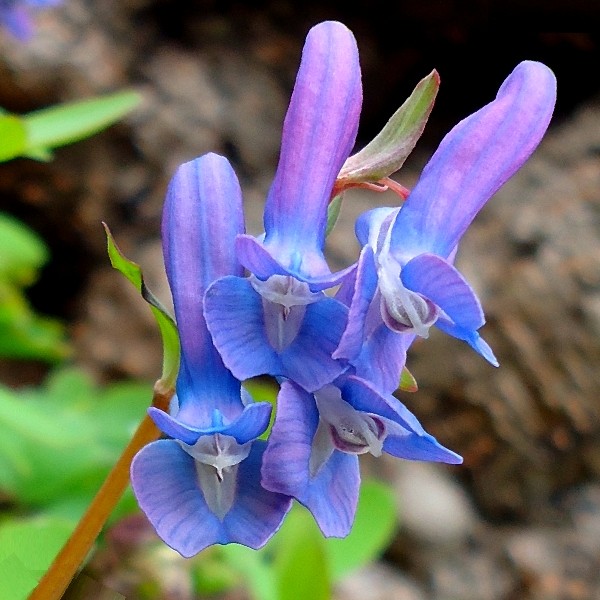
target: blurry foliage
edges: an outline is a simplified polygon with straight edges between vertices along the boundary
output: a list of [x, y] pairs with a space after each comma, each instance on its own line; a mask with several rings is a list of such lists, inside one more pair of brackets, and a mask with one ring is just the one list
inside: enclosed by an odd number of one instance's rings
[[48, 259], [48, 251], [43, 241], [32, 231], [19, 221], [5, 214], [0, 213], [0, 356], [10, 358], [35, 359], [51, 362], [66, 358], [71, 351], [66, 340], [64, 326], [57, 320], [37, 315], [24, 296], [24, 289], [36, 281], [39, 271]]

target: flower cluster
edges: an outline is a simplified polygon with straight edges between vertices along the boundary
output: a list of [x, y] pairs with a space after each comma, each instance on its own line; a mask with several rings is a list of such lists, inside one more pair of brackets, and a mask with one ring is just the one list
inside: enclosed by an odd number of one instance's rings
[[[355, 144], [362, 99], [361, 76], [355, 38], [343, 24], [325, 21], [309, 32], [284, 126], [279, 164], [264, 208], [264, 233], [257, 237], [245, 235], [241, 192], [235, 173], [225, 158], [210, 153], [181, 166], [170, 183], [164, 208], [163, 231], [164, 256], [181, 342], [181, 365], [171, 414], [150, 408], [152, 418], [167, 437], [142, 448], [132, 463], [132, 484], [140, 505], [163, 540], [187, 557], [214, 543], [238, 542], [254, 548], [262, 546], [279, 527], [294, 498], [308, 508], [325, 536], [345, 536], [352, 526], [360, 483], [358, 454], [386, 452], [399, 458], [459, 464], [463, 460], [426, 432], [412, 413], [392, 395], [398, 386], [410, 344], [434, 325], [468, 344], [492, 364], [498, 365], [492, 351], [478, 333], [485, 321], [479, 299], [453, 264], [461, 236], [482, 206], [533, 152], [548, 126], [555, 100], [555, 76], [539, 62], [521, 62], [502, 85], [495, 100], [458, 124], [443, 141], [401, 207], [377, 208], [359, 217], [355, 230], [362, 249], [356, 264], [333, 274], [323, 257], [331, 195], [345, 186], [339, 173], [348, 173], [361, 154], [348, 158]], [[273, 376], [280, 384], [274, 424], [267, 441], [262, 439], [270, 421], [271, 404], [253, 402], [239, 382], [261, 375]]]
[[30, 15], [30, 9], [57, 5], [63, 0], [0, 0], [0, 24], [16, 38], [22, 41], [27, 41], [33, 34], [33, 26]]

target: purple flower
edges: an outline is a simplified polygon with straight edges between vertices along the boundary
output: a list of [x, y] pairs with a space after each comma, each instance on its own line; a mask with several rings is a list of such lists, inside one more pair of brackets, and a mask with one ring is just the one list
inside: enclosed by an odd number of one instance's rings
[[163, 439], [147, 445], [134, 458], [131, 469], [132, 486], [140, 506], [162, 539], [185, 557], [192, 556], [211, 544], [235, 542], [254, 548], [262, 547], [279, 527], [292, 502], [288, 497], [268, 491], [260, 485], [260, 471], [265, 442], [256, 440], [268, 427], [271, 409], [270, 403], [253, 403], [238, 381], [225, 367], [211, 340], [203, 315], [203, 295], [210, 282], [225, 275], [241, 275], [242, 271], [234, 252], [234, 237], [244, 231], [240, 187], [228, 160], [214, 154], [209, 154], [180, 166], [169, 186], [163, 212], [163, 244], [166, 270], [172, 292], [181, 345], [181, 364], [177, 382], [173, 416], [152, 407], [149, 412], [159, 428], [172, 439]]
[[514, 174], [533, 152], [546, 130], [554, 108], [556, 85], [553, 73], [542, 63], [526, 61], [519, 64], [502, 85], [495, 100], [462, 121], [446, 136], [424, 170], [417, 184], [401, 208], [379, 208], [362, 215], [356, 226], [357, 236], [363, 247], [355, 277], [348, 279], [338, 298], [350, 305], [348, 324], [334, 358], [350, 360], [357, 374], [374, 382], [379, 389], [389, 392], [397, 387], [407, 348], [416, 336], [426, 337], [432, 324], [453, 336], [465, 341], [492, 364], [498, 364], [491, 349], [478, 332], [485, 322], [481, 305], [475, 293], [452, 264], [462, 235], [487, 200]]
[[350, 375], [336, 385], [328, 385], [311, 395], [292, 382], [283, 382], [277, 401], [277, 415], [264, 458], [262, 470], [262, 484], [268, 489], [294, 497], [311, 511], [323, 534], [327, 536], [344, 537], [349, 533], [354, 519], [360, 482], [358, 455], [369, 452], [378, 457], [384, 452], [403, 459], [433, 461], [455, 464], [462, 464], [462, 458], [439, 444], [432, 436], [426, 433], [412, 413], [393, 396], [384, 397], [367, 382]]
[[313, 391], [332, 381], [346, 369], [346, 364], [331, 358], [346, 325], [347, 306], [325, 295], [322, 290], [336, 286], [350, 271], [331, 274], [323, 255], [328, 205], [337, 175], [354, 146], [362, 98], [361, 76], [355, 39], [345, 26], [336, 22], [324, 22], [314, 27], [307, 36], [300, 67], [284, 124], [280, 157], [275, 177], [266, 201], [264, 217], [265, 234], [258, 239], [247, 235], [239, 235], [236, 240], [237, 257], [251, 274], [249, 278], [225, 277], [210, 286], [205, 297], [205, 315], [210, 332], [226, 366], [240, 379], [266, 374], [290, 378], [308, 391]]
[[58, 4], [63, 0], [0, 0], [0, 22], [13, 36], [21, 41], [27, 41], [33, 36], [33, 25], [30, 15], [30, 8], [37, 8], [49, 6], [53, 6]]

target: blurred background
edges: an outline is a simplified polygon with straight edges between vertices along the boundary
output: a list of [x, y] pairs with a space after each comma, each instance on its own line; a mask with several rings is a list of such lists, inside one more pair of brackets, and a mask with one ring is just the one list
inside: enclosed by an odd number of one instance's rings
[[[522, 59], [542, 60], [556, 72], [559, 101], [550, 131], [535, 155], [483, 210], [463, 241], [457, 264], [481, 297], [488, 320], [483, 333], [502, 365], [494, 369], [458, 341], [436, 334], [412, 347], [407, 365], [419, 381], [419, 392], [399, 396], [441, 442], [466, 457], [464, 465], [452, 468], [382, 459], [363, 462], [364, 472], [388, 482], [394, 488], [400, 525], [380, 560], [338, 581], [334, 595], [349, 600], [434, 600], [591, 599], [600, 597], [600, 178], [600, 33], [525, 33], [516, 27], [533, 20], [541, 29], [599, 25], [600, 7], [594, 2], [485, 1], [357, 2], [353, 8], [343, 2], [219, 2], [184, 0], [67, 0], [60, 6], [35, 13], [36, 35], [24, 45], [0, 31], [0, 106], [15, 114], [123, 89], [136, 89], [143, 102], [118, 124], [89, 139], [57, 150], [51, 163], [19, 158], [0, 165], [0, 211], [25, 223], [47, 246], [22, 282], [22, 299], [39, 318], [27, 335], [42, 337], [42, 349], [6, 350], [0, 362], [0, 383], [26, 405], [44, 385], [58, 403], [76, 387], [80, 404], [108, 389], [107, 418], [130, 398], [132, 425], [143, 411], [161, 367], [161, 344], [151, 314], [133, 289], [109, 265], [101, 221], [107, 221], [123, 253], [143, 266], [148, 285], [168, 304], [159, 237], [161, 207], [168, 180], [178, 164], [212, 150], [228, 156], [242, 181], [250, 233], [261, 231], [262, 203], [276, 165], [282, 123], [307, 29], [323, 19], [340, 19], [357, 36], [363, 71], [364, 107], [357, 147], [368, 143], [424, 76], [436, 67], [441, 77], [440, 93], [424, 135], [397, 179], [409, 188], [448, 128], [493, 98], [502, 81]], [[128, 598], [247, 598], [249, 592], [239, 584], [208, 590], [180, 583], [188, 566], [176, 557], [143, 554], [157, 540], [130, 503], [127, 520], [117, 522], [85, 569], [98, 597], [108, 589]], [[392, 195], [349, 192], [328, 249], [333, 266], [349, 265], [359, 250], [351, 234], [355, 217], [369, 207], [396, 203]], [[0, 486], [0, 509], [8, 515], [37, 510], [47, 497], [15, 483]], [[16, 318], [13, 306], [2, 319]], [[70, 514], [64, 505], [55, 514]]]

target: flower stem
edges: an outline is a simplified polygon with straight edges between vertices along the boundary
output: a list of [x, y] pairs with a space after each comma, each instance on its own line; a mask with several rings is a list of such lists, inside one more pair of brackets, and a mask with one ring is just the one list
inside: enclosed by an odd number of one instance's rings
[[[133, 458], [140, 449], [160, 436], [160, 432], [150, 417], [146, 415], [96, 495], [75, 529], [45, 574], [27, 600], [60, 600], [80, 566], [82, 564], [112, 511], [124, 492], [129, 482], [129, 470]], [[174, 391], [163, 389], [160, 381], [155, 385], [152, 405], [166, 412]]]

